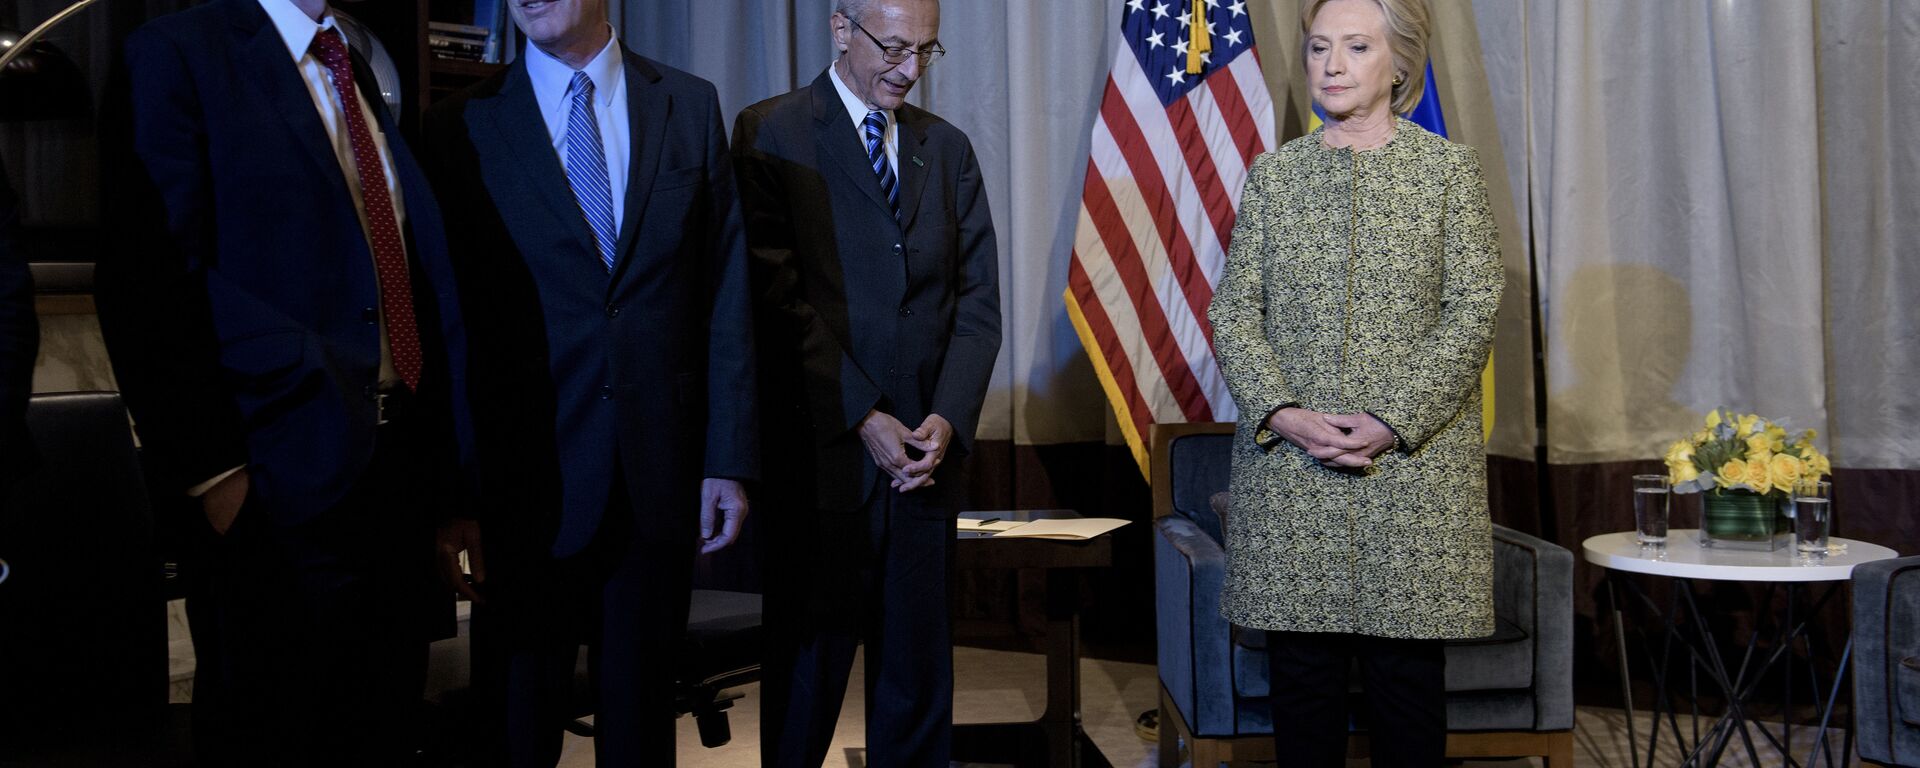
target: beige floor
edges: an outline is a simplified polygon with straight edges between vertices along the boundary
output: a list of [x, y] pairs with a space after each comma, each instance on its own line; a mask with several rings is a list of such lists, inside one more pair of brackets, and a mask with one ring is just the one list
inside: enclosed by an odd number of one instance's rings
[[[1133, 718], [1156, 704], [1156, 677], [1150, 665], [1088, 660], [1083, 663], [1083, 718], [1093, 740], [1116, 768], [1150, 768], [1156, 765], [1154, 745], [1135, 736]], [[1044, 659], [1040, 655], [956, 648], [955, 720], [962, 722], [1009, 721], [1035, 718], [1043, 702]], [[757, 698], [751, 690], [735, 707], [732, 742], [718, 749], [702, 749], [692, 720], [681, 720], [679, 754], [681, 765], [693, 768], [751, 768], [758, 765]], [[1575, 768], [1629, 768], [1624, 712], [1616, 709], [1580, 707], [1577, 712]], [[831, 768], [864, 768], [862, 707], [857, 695], [848, 699], [827, 765]], [[588, 740], [569, 736], [563, 768], [592, 768], [591, 746]], [[1742, 768], [1782, 765], [1778, 757], [1763, 749], [1760, 766], [1733, 752], [1740, 749], [1737, 740], [1719, 765]], [[1465, 763], [1467, 768], [1523, 768], [1541, 765], [1538, 759]], [[1657, 767], [1678, 766], [1680, 759], [1670, 738], [1663, 739]], [[1794, 743], [1802, 761], [1812, 740], [1812, 729], [1796, 729]], [[1637, 734], [1644, 744], [1650, 722], [1644, 711], [1636, 717]], [[860, 664], [856, 662], [849, 690], [860, 691]], [[1350, 768], [1369, 765], [1365, 760], [1349, 761]], [[1689, 720], [1681, 718], [1681, 727], [1692, 728]]]
[[[1151, 665], [1085, 660], [1082, 667], [1083, 718], [1091, 738], [1116, 768], [1153, 768], [1155, 746], [1134, 735], [1133, 718], [1156, 705], [1157, 679]], [[956, 671], [955, 717], [960, 722], [1015, 721], [1033, 719], [1041, 708], [1045, 673], [1042, 655], [960, 648], [955, 651]], [[679, 722], [679, 761], [686, 768], [757, 768], [759, 750], [757, 688], [749, 687], [731, 715], [733, 740], [715, 750], [702, 748], [692, 719]], [[1627, 737], [1624, 713], [1618, 709], [1579, 707], [1575, 718], [1575, 768], [1632, 768], [1626, 752]], [[827, 764], [831, 768], [865, 768], [863, 718], [861, 664], [856, 660], [847, 701]], [[177, 702], [190, 696], [193, 661], [182, 609], [177, 601], [171, 607], [170, 645]], [[591, 740], [568, 735], [561, 768], [592, 768], [593, 762]], [[1763, 749], [1759, 766], [1752, 764], [1736, 741], [1719, 765], [1743, 768], [1764, 768], [1784, 763]], [[1654, 768], [1678, 766], [1679, 759], [1670, 738], [1664, 740]], [[1466, 768], [1522, 768], [1539, 765], [1539, 760], [1465, 763]], [[1812, 728], [1796, 728], [1793, 743], [1801, 761], [1812, 740]], [[1650, 723], [1646, 712], [1636, 716], [1636, 732], [1644, 745]], [[1681, 717], [1680, 727], [1691, 730], [1690, 721]], [[1367, 766], [1367, 761], [1350, 761], [1350, 767]]]

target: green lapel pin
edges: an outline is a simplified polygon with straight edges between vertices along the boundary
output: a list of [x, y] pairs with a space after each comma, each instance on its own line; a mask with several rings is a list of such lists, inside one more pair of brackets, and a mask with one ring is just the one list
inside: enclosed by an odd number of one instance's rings
[[926, 166], [923, 160], [917, 156], [913, 156], [911, 159], [916, 166], [922, 167]]

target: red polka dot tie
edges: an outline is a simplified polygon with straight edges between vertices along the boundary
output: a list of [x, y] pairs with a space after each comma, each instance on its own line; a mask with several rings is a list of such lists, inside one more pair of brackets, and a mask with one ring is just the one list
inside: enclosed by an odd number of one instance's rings
[[410, 390], [418, 388], [422, 367], [422, 355], [405, 252], [383, 166], [358, 102], [354, 75], [346, 46], [336, 31], [323, 29], [315, 36], [312, 51], [331, 74], [331, 79], [344, 111], [367, 220], [380, 291], [381, 307], [394, 367]]

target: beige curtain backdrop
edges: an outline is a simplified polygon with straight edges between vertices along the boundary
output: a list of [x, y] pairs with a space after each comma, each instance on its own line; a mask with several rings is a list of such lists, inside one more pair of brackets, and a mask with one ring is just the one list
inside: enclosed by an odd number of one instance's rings
[[1871, 0], [1680, 3], [1604, 0], [1474, 0], [1501, 133], [1515, 187], [1526, 189], [1546, 354], [1548, 458], [1555, 465], [1653, 458], [1708, 410], [1724, 404], [1819, 430], [1839, 466], [1857, 469], [1920, 469], [1920, 399], [1911, 383], [1920, 372], [1920, 327], [1912, 304], [1920, 291], [1913, 250], [1920, 241], [1920, 151], [1897, 130], [1920, 116], [1913, 99], [1920, 42], [1920, 4]]

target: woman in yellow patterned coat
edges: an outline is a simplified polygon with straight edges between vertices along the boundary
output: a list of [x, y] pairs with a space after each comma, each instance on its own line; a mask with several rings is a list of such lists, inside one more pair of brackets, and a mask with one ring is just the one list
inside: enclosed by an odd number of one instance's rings
[[1325, 127], [1258, 158], [1250, 172], [1223, 276], [1209, 311], [1222, 370], [1242, 414], [1234, 443], [1223, 614], [1236, 625], [1268, 631], [1276, 741], [1303, 765], [1340, 765], [1345, 744], [1348, 658], [1359, 657], [1375, 732], [1395, 735], [1373, 741], [1374, 765], [1438, 766], [1445, 748], [1443, 639], [1485, 636], [1493, 632], [1491, 527], [1487, 512], [1479, 382], [1489, 350], [1504, 277], [1477, 155], [1398, 117], [1417, 103], [1422, 93], [1428, 13], [1422, 0], [1304, 0], [1305, 58], [1313, 97], [1329, 117]]

